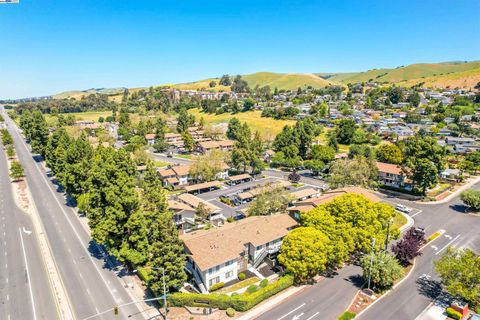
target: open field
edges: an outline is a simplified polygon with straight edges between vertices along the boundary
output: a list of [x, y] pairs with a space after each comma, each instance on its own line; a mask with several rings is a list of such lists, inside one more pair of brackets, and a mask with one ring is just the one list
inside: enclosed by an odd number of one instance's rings
[[[72, 115], [74, 116], [76, 121], [84, 120], [85, 121], [92, 121], [98, 122], [99, 117], [103, 117], [105, 118], [112, 115], [112, 111], [90, 111], [92, 112], [88, 112], [66, 113], [62, 113], [62, 115], [67, 116]], [[51, 123], [51, 121], [55, 121], [56, 117], [48, 114], [45, 115], [47, 122]]]
[[260, 135], [266, 140], [272, 141], [278, 133], [282, 130], [285, 125], [293, 125], [297, 122], [294, 120], [276, 120], [272, 118], [261, 117], [261, 111], [254, 111], [242, 112], [232, 115], [234, 114], [227, 113], [219, 115], [204, 113], [197, 109], [190, 109], [189, 112], [195, 116], [198, 122], [202, 116], [206, 125], [211, 125], [224, 124], [226, 125], [231, 118], [235, 117], [242, 122], [247, 122], [253, 132], [255, 131], [259, 131]]

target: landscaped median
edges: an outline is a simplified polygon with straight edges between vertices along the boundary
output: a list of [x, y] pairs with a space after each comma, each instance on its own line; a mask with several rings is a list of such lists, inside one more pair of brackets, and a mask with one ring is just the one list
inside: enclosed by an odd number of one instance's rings
[[261, 302], [267, 299], [293, 285], [294, 281], [293, 276], [287, 275], [264, 287], [259, 287], [257, 291], [251, 293], [247, 291], [241, 294], [231, 295], [214, 293], [210, 294], [184, 293], [179, 292], [171, 294], [168, 298], [169, 303], [171, 306], [182, 307], [188, 306], [195, 307], [209, 307], [224, 310], [231, 308], [237, 311], [246, 311], [252, 308]]

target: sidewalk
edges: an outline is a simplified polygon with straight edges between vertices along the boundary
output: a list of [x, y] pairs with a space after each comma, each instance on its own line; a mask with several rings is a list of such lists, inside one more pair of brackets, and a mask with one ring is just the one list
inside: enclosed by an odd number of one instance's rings
[[480, 182], [480, 176], [471, 179], [466, 183], [449, 195], [443, 199], [442, 200], [434, 201], [413, 201], [419, 204], [438, 204], [447, 203], [462, 192], [463, 191], [470, 188], [475, 184]]
[[285, 300], [298, 293], [304, 289], [309, 286], [303, 285], [305, 286], [300, 286], [296, 287], [294, 286], [289, 288], [277, 295], [255, 307], [243, 315], [236, 319], [238, 320], [250, 320], [254, 319], [273, 308]]

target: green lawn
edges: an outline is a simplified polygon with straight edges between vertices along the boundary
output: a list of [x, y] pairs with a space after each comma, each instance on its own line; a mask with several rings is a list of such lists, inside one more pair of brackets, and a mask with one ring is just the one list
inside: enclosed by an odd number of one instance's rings
[[235, 117], [242, 122], [247, 122], [252, 131], [259, 131], [260, 135], [266, 140], [272, 141], [278, 133], [282, 130], [285, 125], [293, 125], [297, 122], [294, 120], [276, 120], [272, 118], [261, 117], [261, 111], [254, 111], [242, 112], [235, 114], [226, 113], [218, 115], [212, 114], [204, 113], [197, 109], [190, 109], [189, 112], [195, 116], [198, 122], [202, 116], [206, 125], [227, 124], [231, 118]]
[[406, 217], [402, 214], [398, 212], [396, 212], [396, 216], [394, 218], [394, 227], [395, 227], [399, 228], [407, 223], [407, 221]]
[[219, 293], [230, 293], [249, 286], [261, 280], [257, 277], [251, 277], [253, 278], [246, 279], [237, 283], [233, 285], [222, 289], [217, 291]]

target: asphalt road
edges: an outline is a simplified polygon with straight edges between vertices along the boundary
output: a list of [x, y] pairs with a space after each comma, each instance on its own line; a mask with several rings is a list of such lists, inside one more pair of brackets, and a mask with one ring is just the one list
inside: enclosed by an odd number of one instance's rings
[[56, 306], [46, 270], [33, 229], [30, 218], [16, 206], [10, 182], [7, 163], [4, 151], [0, 148], [0, 319], [18, 319], [22, 320], [34, 319], [59, 319]]
[[[19, 160], [23, 164], [29, 187], [43, 223], [52, 249], [53, 255], [78, 319], [82, 319], [95, 314], [132, 301], [132, 297], [128, 293], [121, 272], [113, 271], [113, 263], [92, 240], [78, 218], [76, 210], [68, 205], [62, 192], [57, 191], [56, 187], [47, 177], [40, 163], [36, 162], [19, 132], [19, 130], [2, 109], [2, 113], [8, 125], [8, 129], [12, 135]], [[96, 318], [97, 319], [144, 319], [145, 317], [135, 305], [121, 307], [119, 316], [114, 316], [113, 311]]]
[[342, 311], [346, 309], [355, 295], [362, 280], [357, 274], [361, 274], [361, 268], [353, 265], [348, 265], [340, 270], [338, 275], [333, 278], [326, 278], [313, 286], [305, 289], [256, 319], [258, 320], [270, 320], [274, 319], [281, 320], [307, 320], [336, 319]]

